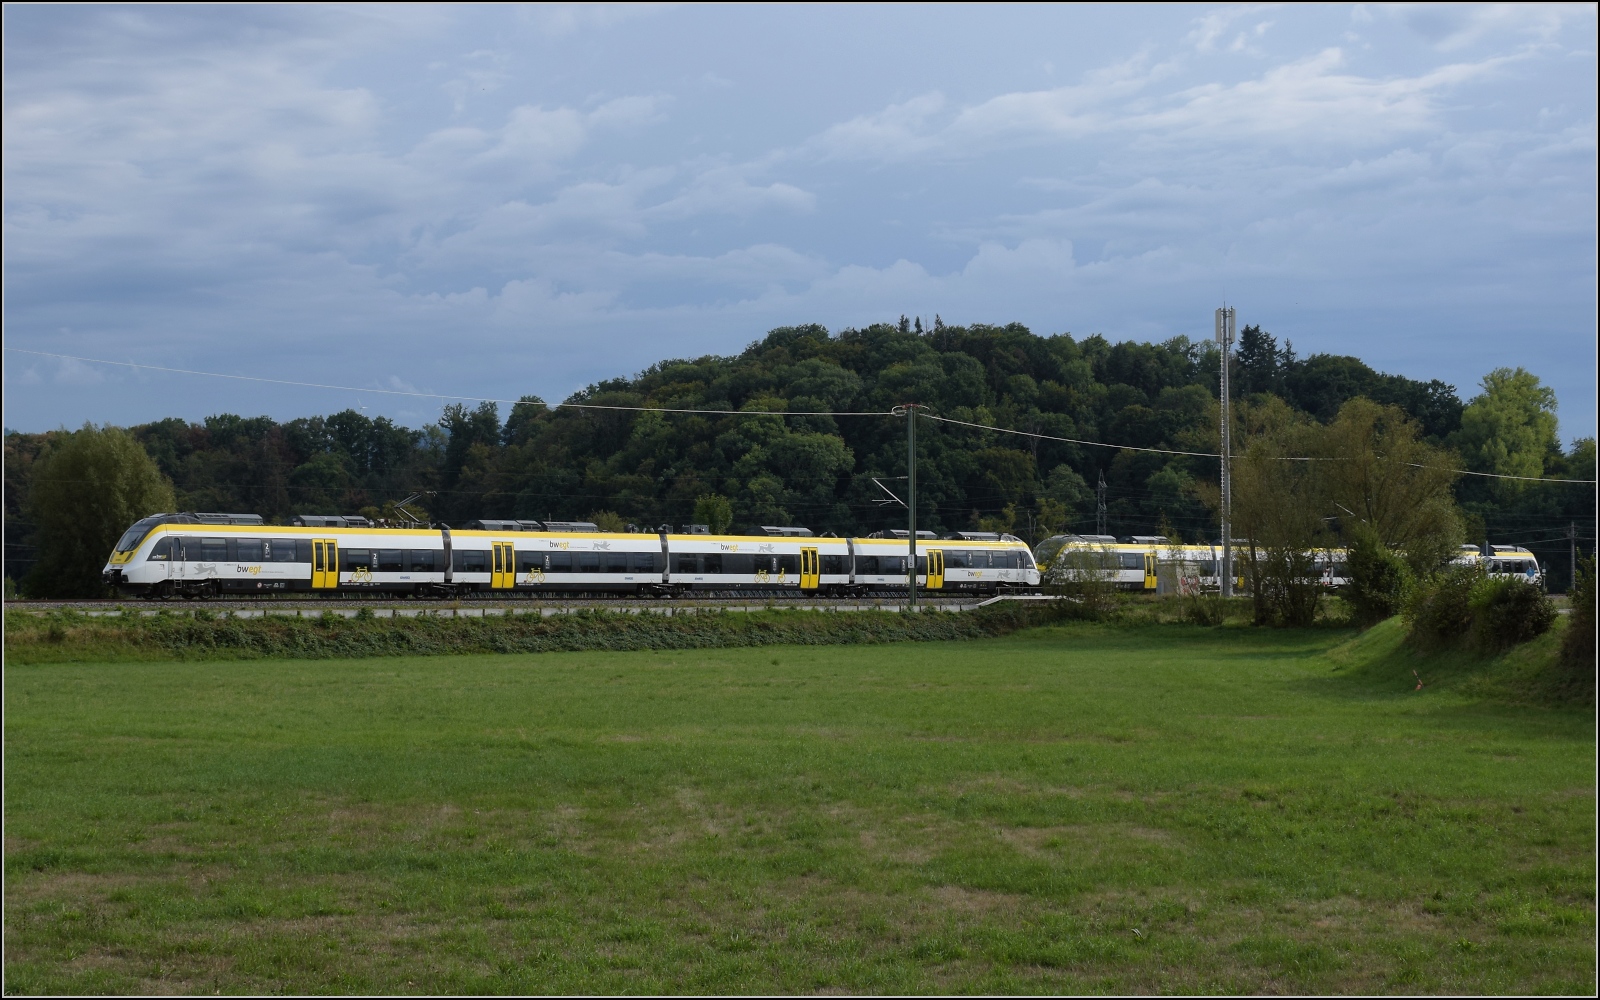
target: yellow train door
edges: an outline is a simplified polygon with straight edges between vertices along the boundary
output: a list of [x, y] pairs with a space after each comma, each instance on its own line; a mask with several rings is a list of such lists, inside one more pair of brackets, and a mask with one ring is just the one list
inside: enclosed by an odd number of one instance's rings
[[942, 589], [944, 581], [944, 554], [942, 550], [936, 549], [930, 549], [927, 553], [927, 573], [926, 588], [931, 589]]
[[802, 547], [800, 551], [800, 588], [814, 590], [820, 586], [820, 563], [818, 549], [814, 547]]
[[1146, 552], [1143, 557], [1144, 567], [1144, 590], [1157, 590], [1156, 554], [1152, 552]]
[[337, 589], [339, 582], [338, 548], [336, 539], [315, 539], [313, 543], [312, 584], [313, 590], [326, 589]]
[[515, 582], [515, 556], [513, 542], [494, 542], [492, 546], [492, 558], [491, 589], [511, 589]]

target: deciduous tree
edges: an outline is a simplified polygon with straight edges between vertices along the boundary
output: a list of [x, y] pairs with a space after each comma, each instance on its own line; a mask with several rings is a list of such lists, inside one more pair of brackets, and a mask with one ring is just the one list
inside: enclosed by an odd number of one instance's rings
[[29, 508], [37, 533], [39, 560], [27, 579], [24, 590], [38, 597], [91, 597], [103, 592], [102, 570], [118, 539], [135, 521], [153, 513], [173, 511], [174, 490], [138, 441], [122, 429], [85, 424], [81, 430], [61, 437], [38, 459], [30, 487]]

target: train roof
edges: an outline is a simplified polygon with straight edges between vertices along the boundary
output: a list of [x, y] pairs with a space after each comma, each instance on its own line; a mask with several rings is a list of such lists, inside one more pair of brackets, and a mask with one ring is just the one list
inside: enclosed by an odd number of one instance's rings
[[[150, 533], [166, 532], [256, 536], [271, 534], [301, 537], [319, 537], [335, 531], [347, 534], [412, 537], [440, 537], [441, 528], [364, 525], [329, 526], [275, 525], [260, 523], [186, 523], [160, 523]], [[679, 542], [775, 543], [840, 544], [848, 541], [861, 545], [904, 549], [906, 538], [890, 538], [776, 535], [719, 535], [671, 532], [666, 537]], [[658, 532], [640, 532], [497, 530], [470, 528], [451, 528], [451, 538], [502, 538], [508, 535], [579, 540], [653, 540], [659, 538]], [[1026, 544], [1009, 536], [994, 540], [917, 538], [919, 548], [954, 544], [964, 547], [1013, 547]]]

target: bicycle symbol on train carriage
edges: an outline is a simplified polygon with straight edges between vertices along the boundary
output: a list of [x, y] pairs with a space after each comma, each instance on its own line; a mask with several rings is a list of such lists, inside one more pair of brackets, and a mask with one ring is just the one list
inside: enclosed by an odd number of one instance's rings
[[350, 572], [350, 576], [349, 583], [358, 585], [365, 584], [369, 585], [375, 582], [372, 571], [369, 567], [358, 567]]
[[546, 572], [541, 568], [536, 568], [527, 572], [524, 576], [521, 582], [525, 585], [538, 585], [546, 582]]

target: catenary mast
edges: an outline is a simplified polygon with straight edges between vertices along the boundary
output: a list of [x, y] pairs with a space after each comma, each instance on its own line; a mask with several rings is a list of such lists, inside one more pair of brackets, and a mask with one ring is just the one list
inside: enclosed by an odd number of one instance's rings
[[907, 566], [909, 599], [908, 609], [917, 610], [917, 531], [916, 508], [916, 444], [915, 437], [916, 415], [916, 404], [907, 404], [907, 422], [908, 532], [908, 562]]
[[1225, 306], [1215, 311], [1215, 338], [1220, 348], [1220, 470], [1222, 551], [1221, 567], [1221, 592], [1223, 597], [1233, 596], [1231, 493], [1230, 349], [1235, 337], [1235, 309]]

